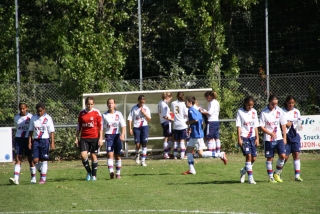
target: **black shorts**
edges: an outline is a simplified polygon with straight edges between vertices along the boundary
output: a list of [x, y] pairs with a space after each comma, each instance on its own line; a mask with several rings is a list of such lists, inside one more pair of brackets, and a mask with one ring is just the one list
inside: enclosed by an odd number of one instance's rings
[[86, 151], [92, 153], [98, 153], [98, 147], [99, 149], [98, 142], [98, 138], [81, 138], [80, 143], [80, 152]]

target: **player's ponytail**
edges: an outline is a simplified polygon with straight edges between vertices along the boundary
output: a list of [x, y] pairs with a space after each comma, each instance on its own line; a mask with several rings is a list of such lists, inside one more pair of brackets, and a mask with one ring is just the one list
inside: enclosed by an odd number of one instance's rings
[[184, 101], [184, 93], [182, 92], [178, 92], [177, 94], [177, 98], [180, 102]]
[[164, 92], [164, 94], [163, 92], [161, 96], [163, 100], [169, 98], [170, 98], [172, 97], [172, 93], [170, 92]]
[[214, 91], [206, 91], [204, 95], [205, 99], [206, 98], [210, 96], [214, 99], [217, 99], [217, 93]]

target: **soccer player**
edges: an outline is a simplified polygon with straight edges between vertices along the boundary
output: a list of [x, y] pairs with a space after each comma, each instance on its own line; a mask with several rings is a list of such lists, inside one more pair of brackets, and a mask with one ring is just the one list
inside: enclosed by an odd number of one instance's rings
[[188, 126], [186, 122], [188, 118], [188, 110], [185, 104], [184, 97], [184, 93], [182, 92], [178, 92], [177, 95], [177, 100], [171, 103], [171, 108], [174, 114], [174, 156], [175, 160], [177, 158], [178, 148], [178, 144], [179, 142], [180, 152], [180, 157], [181, 159], [185, 159], [185, 152], [186, 148], [185, 146], [185, 142], [188, 137]]
[[258, 116], [256, 110], [253, 108], [254, 104], [254, 100], [252, 96], [247, 96], [244, 100], [243, 105], [244, 106], [237, 111], [236, 121], [238, 141], [238, 144], [242, 151], [244, 156], [246, 157], [245, 165], [240, 171], [240, 182], [244, 184], [246, 172], [248, 175], [248, 184], [257, 184], [254, 180], [252, 171], [253, 163], [255, 162], [257, 154], [256, 150], [256, 146], [259, 146], [259, 140], [258, 129], [259, 125]]
[[[144, 95], [139, 95], [138, 100], [138, 104], [132, 107], [132, 108], [128, 116], [130, 135], [134, 135], [136, 159], [136, 164], [140, 164], [140, 154], [139, 152], [140, 146], [142, 143], [142, 149], [141, 166], [147, 166], [145, 162], [147, 152], [148, 132], [148, 123], [151, 119], [151, 114], [149, 109], [145, 104], [146, 100]], [[132, 120], [133, 122], [133, 130], [132, 127]]]
[[[295, 174], [295, 181], [302, 182], [303, 180], [300, 176], [300, 156], [299, 158], [300, 150], [300, 141], [301, 139], [298, 130], [301, 130], [302, 128], [301, 124], [299, 122], [301, 115], [300, 116], [300, 111], [294, 107], [296, 102], [295, 98], [291, 95], [290, 95], [286, 97], [286, 98], [283, 110], [286, 116], [287, 122], [286, 126], [287, 130], [287, 137], [286, 152], [285, 163], [286, 163], [289, 157], [289, 156], [291, 152], [294, 160], [293, 162]], [[294, 133], [292, 137], [291, 135], [292, 131]], [[290, 130], [290, 129], [294, 129], [295, 130]]]
[[[260, 123], [260, 127], [264, 134], [264, 148], [265, 156], [267, 159], [266, 163], [266, 167], [269, 178], [269, 182], [274, 183], [283, 182], [280, 176], [280, 174], [284, 164], [286, 151], [285, 152], [286, 136], [286, 127], [287, 121], [284, 113], [282, 109], [278, 107], [278, 99], [276, 95], [270, 95], [268, 99], [268, 106], [262, 110], [259, 123]], [[273, 168], [272, 163], [274, 156], [275, 148], [278, 153], [278, 158], [276, 166], [276, 169], [273, 173]]]
[[[115, 156], [116, 172], [116, 177], [117, 179], [121, 178], [120, 174], [121, 166], [122, 166], [121, 162], [121, 158], [122, 142], [120, 142], [124, 140], [124, 134], [126, 130], [126, 123], [121, 112], [116, 110], [116, 101], [112, 98], [107, 99], [107, 105], [109, 110], [102, 115], [103, 121], [103, 126], [105, 129], [105, 139], [107, 155], [108, 158], [107, 163], [110, 175], [110, 179], [114, 179], [114, 158]], [[121, 134], [120, 131], [120, 126], [121, 128]]]
[[36, 176], [35, 178], [36, 171], [32, 158], [32, 152], [28, 147], [29, 127], [31, 118], [33, 115], [28, 112], [28, 107], [26, 103], [22, 101], [19, 104], [19, 114], [15, 115], [14, 118], [14, 124], [16, 129], [15, 140], [15, 160], [14, 173], [14, 177], [9, 179], [9, 183], [17, 185], [19, 184], [20, 173], [21, 169], [21, 164], [23, 156], [24, 155], [26, 156], [29, 163], [31, 176], [31, 183], [36, 183]]
[[220, 105], [218, 101], [217, 100], [217, 93], [213, 91], [207, 91], [204, 95], [205, 99], [209, 102], [207, 109], [207, 110], [200, 108], [199, 111], [208, 118], [208, 122], [206, 128], [206, 137], [208, 141], [208, 151], [203, 153], [202, 157], [220, 157], [220, 159], [225, 163], [223, 164], [227, 164], [227, 160], [225, 152], [220, 152], [221, 144], [219, 137], [219, 129], [220, 131], [219, 119]]
[[171, 121], [173, 121], [173, 118], [171, 118], [170, 113], [170, 109], [168, 105], [172, 98], [172, 93], [168, 92], [164, 92], [163, 94], [162, 92], [162, 99], [158, 104], [158, 112], [160, 120], [160, 123], [162, 127], [163, 131], [164, 140], [163, 144], [164, 154], [164, 159], [168, 159], [170, 158], [169, 153], [171, 149], [172, 144], [171, 140], [172, 134], [172, 126]]
[[[46, 112], [44, 103], [39, 102], [36, 107], [37, 114], [32, 116], [30, 121], [29, 130], [29, 139], [28, 145], [29, 149], [32, 149], [33, 162], [34, 162], [36, 168], [40, 173], [40, 179], [39, 184], [46, 184], [46, 176], [48, 168], [49, 152], [50, 149], [53, 150], [55, 149], [54, 134], [55, 130], [53, 121], [51, 117]], [[36, 182], [35, 173], [34, 174], [33, 181]]]
[[[96, 176], [97, 172], [98, 162], [97, 155], [99, 147], [103, 146], [102, 134], [103, 130], [102, 121], [102, 117], [100, 111], [94, 108], [94, 99], [91, 95], [85, 99], [86, 108], [80, 111], [78, 118], [78, 124], [76, 134], [76, 138], [75, 143], [77, 147], [80, 147], [81, 157], [83, 165], [87, 172], [86, 181], [93, 180], [93, 181], [97, 180]], [[88, 157], [88, 152], [90, 152], [92, 164], [92, 170], [90, 167]], [[79, 142], [79, 136], [81, 132], [81, 137]]]

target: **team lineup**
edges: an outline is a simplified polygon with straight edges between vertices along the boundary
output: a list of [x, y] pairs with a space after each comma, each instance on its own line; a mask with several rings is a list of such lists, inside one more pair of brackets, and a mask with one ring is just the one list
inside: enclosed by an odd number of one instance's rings
[[[245, 158], [245, 163], [240, 172], [240, 182], [244, 183], [248, 174], [248, 184], [256, 184], [253, 175], [253, 166], [257, 156], [257, 146], [259, 146], [259, 136], [258, 127], [263, 133], [264, 154], [266, 159], [266, 167], [269, 183], [283, 182], [281, 172], [291, 153], [293, 158], [295, 181], [302, 182], [300, 175], [300, 137], [299, 132], [302, 128], [300, 121], [300, 111], [295, 108], [295, 97], [288, 95], [282, 108], [278, 107], [278, 97], [272, 94], [268, 100], [268, 105], [261, 111], [259, 119], [257, 112], [254, 108], [254, 99], [248, 95], [243, 101], [243, 106], [236, 112], [236, 121], [238, 144]], [[163, 93], [157, 108], [163, 133], [163, 159], [171, 159], [171, 151], [173, 150], [172, 159], [187, 159], [189, 169], [181, 175], [197, 174], [194, 163], [194, 157], [205, 158], [218, 158], [226, 165], [228, 160], [225, 152], [221, 151], [221, 142], [219, 138], [220, 128], [219, 116], [220, 105], [217, 99], [217, 93], [213, 91], [204, 92], [204, 97], [208, 104], [206, 109], [199, 106], [195, 97], [191, 96], [184, 97], [184, 92], [178, 92], [176, 96], [177, 100], [172, 102], [169, 108], [169, 104], [174, 96], [169, 92]], [[125, 139], [126, 128], [126, 122], [122, 113], [116, 109], [116, 100], [110, 97], [106, 102], [108, 110], [102, 114], [94, 108], [95, 102], [93, 97], [89, 96], [85, 101], [85, 108], [78, 114], [78, 122], [74, 144], [79, 149], [82, 162], [86, 172], [86, 181], [97, 181], [98, 157], [99, 148], [103, 146], [103, 136], [107, 155], [107, 163], [110, 179], [121, 179], [121, 163], [122, 143]], [[39, 184], [45, 184], [48, 170], [49, 151], [55, 149], [54, 135], [55, 131], [53, 120], [46, 112], [45, 104], [41, 103], [36, 104], [36, 115], [28, 113], [28, 105], [24, 102], [19, 102], [19, 112], [14, 118], [16, 132], [14, 142], [15, 156], [14, 177], [9, 179], [10, 184], [19, 185], [22, 158], [26, 156], [29, 164], [32, 184], [37, 183], [36, 172], [40, 174]], [[147, 167], [146, 158], [149, 133], [148, 124], [151, 119], [151, 113], [146, 103], [145, 95], [140, 95], [137, 100], [137, 104], [133, 106], [127, 118], [129, 127], [129, 133], [134, 136], [135, 150], [135, 162], [143, 167]], [[279, 153], [275, 170], [272, 165], [275, 152]], [[91, 166], [89, 160], [89, 152], [91, 160]]]

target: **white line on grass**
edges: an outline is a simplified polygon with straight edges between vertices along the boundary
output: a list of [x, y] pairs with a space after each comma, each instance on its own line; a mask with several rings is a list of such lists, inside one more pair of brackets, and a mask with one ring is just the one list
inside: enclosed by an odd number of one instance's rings
[[209, 214], [223, 214], [221, 213], [230, 214], [254, 214], [252, 213], [247, 213], [239, 212], [241, 213], [235, 212], [224, 212], [210, 211], [190, 210], [64, 210], [48, 211], [42, 210], [44, 211], [29, 211], [9, 212], [0, 212], [0, 214], [27, 214], [46, 213], [77, 213], [96, 212], [122, 212], [120, 213], [127, 212], [146, 212], [146, 213], [150, 212], [154, 212], [173, 213], [190, 213]]

